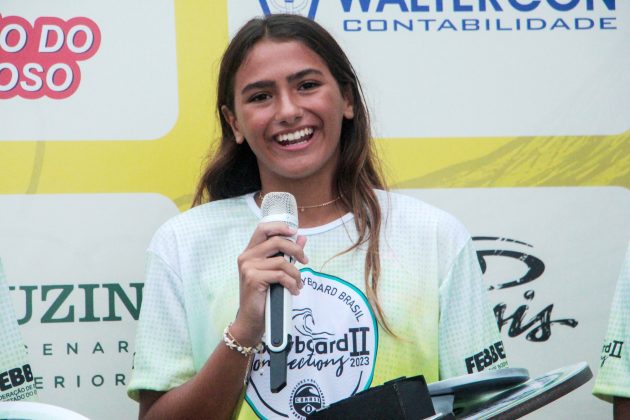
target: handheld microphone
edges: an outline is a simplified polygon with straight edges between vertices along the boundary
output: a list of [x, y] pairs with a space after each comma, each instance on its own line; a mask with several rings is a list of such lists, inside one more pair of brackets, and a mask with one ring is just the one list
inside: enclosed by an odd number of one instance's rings
[[[269, 351], [270, 363], [270, 389], [273, 394], [280, 391], [286, 386], [287, 366], [287, 355], [291, 346], [291, 323], [292, 297], [289, 290], [277, 283], [273, 283], [268, 289], [265, 310], [265, 330], [266, 344]], [[298, 229], [297, 204], [293, 195], [285, 192], [270, 192], [264, 196], [261, 207], [263, 217], [259, 223], [280, 221], [295, 229]], [[297, 235], [285, 238], [295, 242]], [[289, 262], [294, 263], [293, 258], [289, 256], [284, 256]]]

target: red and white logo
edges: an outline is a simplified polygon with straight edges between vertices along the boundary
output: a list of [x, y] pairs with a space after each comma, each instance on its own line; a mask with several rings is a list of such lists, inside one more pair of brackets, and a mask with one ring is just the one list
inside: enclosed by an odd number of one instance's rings
[[37, 99], [45, 96], [54, 99], [65, 99], [77, 91], [81, 81], [81, 71], [78, 62], [89, 59], [98, 51], [101, 40], [101, 33], [97, 23], [86, 17], [76, 17], [66, 20], [56, 17], [38, 17], [33, 24], [19, 16], [0, 16], [0, 99], [7, 99], [17, 96], [27, 99]]

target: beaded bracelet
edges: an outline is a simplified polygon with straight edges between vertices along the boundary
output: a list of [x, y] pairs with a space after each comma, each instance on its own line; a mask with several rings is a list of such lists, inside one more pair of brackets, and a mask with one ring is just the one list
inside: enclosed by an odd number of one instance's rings
[[235, 350], [247, 357], [251, 355], [259, 353], [263, 350], [263, 346], [262, 341], [253, 347], [242, 346], [232, 335], [229, 330], [232, 323], [225, 327], [223, 338], [224, 342], [229, 349]]

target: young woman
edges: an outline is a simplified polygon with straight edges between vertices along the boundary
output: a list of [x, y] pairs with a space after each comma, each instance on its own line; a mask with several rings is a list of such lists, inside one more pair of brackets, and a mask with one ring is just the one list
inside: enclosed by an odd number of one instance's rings
[[[320, 25], [299, 16], [274, 15], [248, 22], [234, 37], [224, 55], [219, 74], [217, 106], [221, 120], [222, 141], [200, 182], [193, 208], [166, 223], [156, 234], [148, 250], [148, 271], [137, 338], [133, 378], [129, 387], [130, 396], [140, 401], [140, 418], [302, 418], [321, 407], [396, 377], [423, 374], [428, 381], [507, 365], [495, 319], [488, 307], [476, 255], [467, 232], [453, 217], [419, 201], [386, 191], [371, 139], [368, 115], [357, 77], [349, 61], [334, 39]], [[265, 292], [271, 283], [280, 283], [293, 293], [293, 345], [288, 356], [287, 386], [277, 394], [269, 391], [269, 362], [263, 345]], [[259, 224], [261, 199], [271, 191], [291, 192], [297, 199], [300, 227], [296, 243], [281, 238], [297, 233], [280, 223]], [[296, 266], [275, 255], [279, 252], [295, 257]]]

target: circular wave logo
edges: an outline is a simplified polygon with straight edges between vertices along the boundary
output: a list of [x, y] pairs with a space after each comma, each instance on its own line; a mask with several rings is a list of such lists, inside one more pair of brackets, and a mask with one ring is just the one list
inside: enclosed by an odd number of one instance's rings
[[363, 292], [346, 280], [303, 267], [301, 271], [304, 287], [300, 294], [293, 297], [292, 320], [292, 345], [287, 357], [287, 386], [275, 394], [270, 389], [270, 359], [267, 351], [257, 354], [253, 360], [250, 379], [246, 393], [246, 400], [254, 412], [261, 418], [278, 418], [303, 419], [318, 409], [369, 388], [373, 377], [378, 345], [378, 334], [376, 318]]
[[305, 379], [299, 382], [294, 388], [290, 398], [290, 404], [292, 412], [299, 418], [305, 418], [326, 405], [322, 391], [314, 380]]

